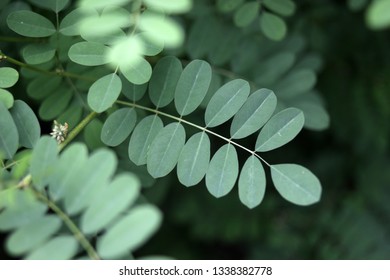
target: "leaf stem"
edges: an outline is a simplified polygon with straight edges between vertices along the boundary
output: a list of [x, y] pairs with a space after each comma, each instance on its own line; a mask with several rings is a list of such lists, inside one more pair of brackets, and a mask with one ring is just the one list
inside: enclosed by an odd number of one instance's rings
[[256, 153], [256, 152], [249, 149], [235, 142], [230, 139], [225, 137], [210, 130], [205, 127], [203, 127], [183, 119], [170, 114], [159, 111], [159, 110], [147, 107], [137, 104], [119, 100], [117, 100], [116, 103], [119, 104], [136, 108], [151, 112], [157, 114], [161, 115], [166, 117], [186, 124], [190, 126], [194, 127], [207, 133], [215, 136], [226, 141], [227, 142], [240, 148], [255, 156], [260, 159], [263, 163], [270, 167], [270, 164], [257, 154]]
[[33, 66], [22, 62], [6, 55], [1, 52], [0, 53], [0, 60], [4, 59], [5, 60], [15, 65], [37, 72], [48, 75], [55, 75], [72, 78], [89, 81], [95, 81], [95, 79], [91, 78], [92, 77], [80, 76], [80, 75], [64, 71], [60, 69], [58, 69], [54, 71], [50, 71]]
[[60, 217], [68, 228], [73, 234], [76, 239], [85, 250], [91, 259], [96, 260], [100, 260], [100, 257], [91, 244], [81, 231], [65, 212], [52, 201], [49, 199], [43, 194], [34, 189], [33, 189], [35, 194], [39, 200], [40, 200], [44, 203], [54, 212]]
[[70, 132], [64, 142], [60, 144], [60, 151], [74, 139], [82, 130], [89, 122], [97, 116], [97, 113], [95, 112], [91, 112], [72, 130]]

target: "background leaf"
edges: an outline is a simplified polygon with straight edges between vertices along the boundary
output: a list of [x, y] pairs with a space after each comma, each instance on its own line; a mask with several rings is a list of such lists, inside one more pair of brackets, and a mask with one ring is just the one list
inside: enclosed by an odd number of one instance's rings
[[15, 85], [19, 78], [19, 74], [15, 69], [8, 67], [1, 67], [0, 70], [0, 87], [3, 88], [8, 88], [13, 86], [14, 85]]
[[249, 25], [255, 20], [257, 16], [260, 11], [260, 3], [256, 1], [245, 2], [235, 13], [234, 16], [234, 20], [235, 24], [239, 27], [244, 27]]
[[206, 174], [206, 185], [208, 190], [211, 194], [217, 198], [221, 197], [229, 193], [233, 188], [238, 176], [238, 160], [237, 153], [234, 146], [230, 144], [225, 144], [215, 153], [210, 162], [209, 167]]
[[300, 131], [303, 127], [304, 123], [304, 116], [301, 110], [294, 108], [289, 108], [280, 112], [273, 116], [263, 128], [260, 132], [256, 142], [256, 151], [263, 152], [269, 151], [277, 148], [282, 146], [290, 141], [295, 138]]
[[21, 11], [17, 11], [10, 14], [7, 19], [7, 23], [10, 29], [23, 36], [30, 37], [46, 37], [55, 34], [56, 30], [52, 22], [43, 16], [34, 12], [30, 11], [23, 10]]
[[201, 132], [191, 136], [191, 137], [184, 146], [182, 150], [178, 162], [177, 167], [177, 171], [179, 182], [188, 187], [198, 184], [202, 180], [206, 173], [209, 165], [210, 157], [210, 142], [209, 138], [205, 132]]
[[148, 8], [155, 9], [158, 11], [162, 10], [167, 13], [183, 13], [187, 12], [191, 9], [192, 5], [192, 1], [190, 0], [179, 0], [163, 1], [163, 2], [159, 0], [145, 0], [145, 4], [146, 4]]
[[105, 122], [102, 129], [101, 135], [101, 139], [104, 144], [111, 146], [116, 146], [120, 144], [129, 136], [135, 125], [137, 117], [136, 112], [133, 108], [123, 108], [116, 111], [109, 116]]
[[266, 183], [266, 179], [264, 170], [262, 165], [260, 161], [256, 156], [252, 155], [246, 161], [241, 171], [238, 183], [240, 201], [249, 208], [251, 209], [259, 205], [263, 199], [265, 193]]
[[120, 174], [111, 183], [100, 191], [96, 195], [82, 217], [81, 222], [81, 228], [87, 235], [98, 231], [102, 229], [106, 226], [135, 201], [138, 196], [140, 189], [140, 182], [136, 177], [130, 174]]
[[182, 72], [176, 87], [175, 96], [175, 105], [178, 112], [181, 116], [187, 115], [194, 111], [201, 103], [206, 94], [210, 84], [211, 78], [211, 67], [206, 61], [195, 60], [188, 64]]
[[20, 144], [24, 147], [29, 148], [33, 148], [37, 142], [40, 137], [41, 131], [38, 119], [37, 118], [32, 110], [25, 102], [20, 100], [16, 100], [13, 107], [10, 111], [11, 114], [18, 131]]
[[106, 110], [112, 106], [117, 99], [121, 91], [122, 85], [120, 78], [114, 73], [113, 74], [109, 74], [101, 78], [95, 82], [90, 88], [88, 92], [88, 105], [96, 112], [100, 113]]
[[69, 3], [69, 0], [28, 0], [31, 2], [35, 5], [42, 8], [49, 9], [57, 13], [64, 9]]
[[156, 136], [163, 127], [163, 123], [161, 119], [156, 115], [152, 115], [146, 117], [139, 122], [135, 128], [130, 139], [128, 150], [129, 158], [137, 165], [141, 165], [146, 164], [147, 160], [147, 155], [149, 151], [150, 146]]
[[260, 17], [260, 25], [261, 29], [265, 35], [269, 38], [273, 40], [278, 41], [282, 40], [286, 35], [287, 31], [287, 27], [286, 24], [283, 19], [278, 16], [275, 15], [264, 11]]
[[129, 251], [135, 250], [148, 240], [161, 224], [162, 216], [159, 210], [155, 207], [151, 205], [140, 205], [131, 210], [128, 215], [122, 218], [105, 233], [98, 242], [97, 246], [98, 252], [103, 258], [107, 259], [119, 257]]
[[16, 152], [18, 148], [19, 138], [17, 128], [13, 120], [11, 115], [5, 106], [0, 101], [0, 132], [1, 130], [0, 137], [0, 151], [5, 157], [5, 159], [9, 159], [13, 157]]
[[54, 56], [56, 51], [55, 47], [54, 47], [49, 44], [30, 44], [23, 48], [22, 55], [25, 61], [29, 64], [39, 64], [47, 62], [51, 60]]
[[35, 186], [38, 190], [41, 190], [50, 182], [51, 178], [55, 171], [55, 165], [57, 161], [58, 145], [56, 141], [52, 137], [46, 136], [42, 136], [39, 140], [34, 149], [31, 160], [30, 172], [32, 177], [32, 181]]
[[321, 185], [319, 181], [315, 175], [310, 171], [304, 167], [296, 164], [279, 164], [275, 165], [271, 165], [271, 171], [272, 179], [276, 188], [283, 198], [293, 203], [300, 205], [309, 205], [318, 202], [320, 198], [321, 194]]
[[264, 0], [263, 3], [265, 7], [274, 12], [284, 16], [288, 16], [292, 15], [295, 11], [295, 9], [296, 7], [294, 2], [290, 0]]
[[249, 97], [244, 104], [233, 118], [230, 130], [231, 137], [237, 139], [244, 138], [260, 129], [268, 120], [271, 116], [276, 108], [277, 99], [273, 91], [266, 89], [260, 89], [253, 93]]
[[170, 124], [163, 128], [159, 131], [151, 145], [148, 153], [147, 162], [147, 168], [149, 173], [155, 178], [163, 177], [170, 173], [176, 165], [182, 148], [183, 148], [185, 141], [185, 131], [183, 126], [179, 123], [174, 122]]
[[40, 247], [39, 247], [34, 251], [26, 257], [26, 259], [33, 260], [66, 260], [70, 259], [77, 253], [78, 247], [77, 242], [73, 236], [63, 235], [62, 236], [58, 236], [54, 238]]
[[207, 127], [214, 127], [219, 125], [225, 122], [234, 116], [247, 99], [249, 95], [250, 91], [249, 83], [241, 79], [237, 79], [227, 83], [218, 90], [211, 99], [206, 109], [205, 116], [205, 122]]
[[12, 94], [7, 90], [0, 88], [0, 103], [1, 103], [8, 109], [9, 109], [13, 106], [14, 102], [14, 98]]

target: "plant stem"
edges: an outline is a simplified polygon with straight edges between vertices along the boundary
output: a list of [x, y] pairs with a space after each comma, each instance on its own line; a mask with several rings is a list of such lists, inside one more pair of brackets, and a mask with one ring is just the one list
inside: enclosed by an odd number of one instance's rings
[[97, 116], [97, 113], [95, 112], [91, 112], [71, 131], [70, 132], [64, 142], [60, 144], [60, 151], [76, 137], [89, 122]]
[[76, 239], [85, 250], [91, 259], [97, 260], [101, 260], [98, 254], [88, 240], [74, 222], [70, 219], [68, 215], [52, 201], [46, 197], [46, 196], [34, 189], [33, 189], [35, 194], [39, 200], [43, 202], [62, 219], [65, 224], [73, 234]]
[[54, 75], [72, 78], [89, 81], [94, 81], [96, 80], [90, 77], [82, 76], [73, 73], [62, 71], [63, 70], [50, 71], [43, 69], [24, 63], [6, 55], [1, 52], [0, 53], [0, 60], [3, 59], [15, 65], [37, 72], [48, 75]]
[[256, 153], [256, 152], [249, 149], [235, 142], [230, 139], [216, 133], [210, 130], [205, 127], [200, 126], [185, 120], [179, 117], [174, 116], [170, 114], [159, 111], [158, 110], [133, 103], [117, 100], [116, 103], [119, 104], [136, 108], [151, 112], [157, 114], [176, 120], [176, 121], [184, 123], [191, 126], [224, 140], [229, 143], [238, 147], [246, 151], [260, 159], [263, 162], [268, 166], [270, 167], [270, 164], [257, 154]]

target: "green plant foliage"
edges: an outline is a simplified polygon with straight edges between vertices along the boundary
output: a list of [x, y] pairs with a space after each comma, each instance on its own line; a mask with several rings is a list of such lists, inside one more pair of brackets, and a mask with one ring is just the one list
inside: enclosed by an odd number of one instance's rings
[[31, 37], [46, 37], [55, 34], [56, 30], [54, 26], [48, 19], [43, 16], [38, 14], [31, 11], [17, 11], [10, 14], [7, 19], [7, 23], [10, 29], [19, 34], [24, 36]]
[[158, 0], [145, 0], [145, 4], [152, 9], [161, 10], [159, 9], [163, 10], [168, 13], [183, 13], [188, 12], [191, 8], [192, 4], [191, 0], [176, 0], [166, 1], [162, 2]]
[[289, 108], [284, 110], [273, 116], [265, 126], [264, 126], [259, 135], [256, 142], [256, 151], [263, 152], [269, 151], [282, 146], [292, 140], [300, 132], [303, 127], [304, 121], [304, 117], [303, 113], [299, 109], [293, 108]]
[[50, 61], [54, 56], [56, 51], [54, 47], [49, 44], [30, 44], [23, 49], [23, 53], [22, 53], [24, 60], [28, 63], [33, 65], [36, 64], [41, 64]]
[[116, 111], [109, 116], [105, 122], [102, 129], [101, 135], [101, 139], [103, 143], [109, 146], [116, 146], [122, 143], [130, 134], [134, 127], [136, 123], [137, 116], [135, 110], [130, 108], [123, 108]]
[[95, 111], [99, 113], [105, 111], [114, 104], [120, 93], [122, 85], [120, 78], [115, 74], [110, 74], [103, 77], [96, 81], [90, 88], [88, 95], [88, 103], [91, 108]]
[[386, 27], [390, 26], [390, 17], [389, 13], [390, 5], [390, 1], [388, 0], [376, 0], [372, 2], [367, 11], [366, 18], [367, 24], [373, 29], [382, 29]]
[[278, 192], [286, 199], [291, 202], [300, 205], [309, 205], [317, 202], [321, 194], [321, 186], [319, 180], [307, 169], [299, 165], [293, 164], [280, 164], [276, 165], [271, 165], [271, 171], [272, 179]]
[[285, 23], [279, 16], [266, 12], [264, 12], [260, 19], [260, 25], [261, 29], [267, 37], [268, 37], [273, 40], [278, 41], [282, 39], [286, 36], [287, 31], [287, 27]]
[[8, 109], [12, 107], [14, 103], [14, 99], [12, 94], [8, 91], [0, 88], [0, 103], [1, 103]]
[[3, 88], [7, 88], [11, 87], [17, 83], [19, 77], [19, 73], [14, 69], [9, 67], [1, 67], [0, 70], [0, 87]]
[[30, 2], [39, 7], [51, 10], [57, 13], [61, 11], [67, 6], [69, 5], [69, 0], [42, 0], [29, 0]]
[[103, 44], [94, 42], [80, 42], [73, 45], [69, 50], [69, 57], [72, 61], [82, 65], [89, 66], [95, 66], [102, 65], [107, 63], [105, 54], [108, 52], [109, 48]]
[[0, 131], [2, 132], [0, 135], [0, 151], [3, 156], [5, 156], [5, 159], [9, 159], [13, 157], [16, 152], [18, 147], [19, 137], [18, 133], [17, 128], [13, 120], [11, 115], [3, 104], [4, 103], [0, 102]]
[[260, 10], [260, 3], [256, 1], [251, 1], [253, 2], [248, 2], [244, 4], [238, 9], [234, 15], [234, 23], [239, 27], [244, 27], [250, 25], [256, 18], [258, 14], [259, 8]]
[[61, 235], [63, 236], [58, 236], [50, 240], [42, 246], [31, 252], [26, 258], [32, 260], [62, 260], [71, 259], [77, 252], [77, 248], [78, 248], [76, 239], [72, 236], [68, 235]]

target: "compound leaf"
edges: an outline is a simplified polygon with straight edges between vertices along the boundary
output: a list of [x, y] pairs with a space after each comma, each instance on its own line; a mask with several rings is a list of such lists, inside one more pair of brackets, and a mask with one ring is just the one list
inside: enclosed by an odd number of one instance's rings
[[186, 186], [192, 186], [198, 184], [206, 174], [209, 165], [210, 157], [210, 141], [208, 136], [205, 132], [201, 132], [192, 136], [187, 142], [183, 148], [180, 155], [177, 166], [177, 170], [178, 178], [181, 183]]
[[170, 173], [176, 165], [182, 148], [183, 148], [185, 141], [185, 130], [183, 126], [179, 123], [171, 123], [159, 131], [151, 145], [150, 148], [147, 159], [147, 168], [149, 173], [155, 178], [163, 177]]
[[10, 14], [7, 18], [7, 23], [10, 29], [19, 34], [23, 36], [30, 37], [46, 37], [51, 35], [55, 33], [56, 31], [55, 27], [52, 22], [43, 16], [31, 11], [23, 10], [21, 11], [16, 11]]
[[304, 123], [304, 116], [302, 111], [298, 109], [294, 108], [287, 108], [273, 116], [263, 128], [260, 132], [256, 142], [256, 151], [263, 152], [269, 151], [277, 148], [287, 143], [293, 139], [300, 132], [303, 127]]
[[178, 112], [181, 116], [187, 115], [194, 111], [201, 103], [206, 94], [209, 87], [211, 81], [212, 73], [211, 66], [207, 62], [199, 60], [195, 60], [188, 64], [185, 68], [181, 74], [176, 88], [175, 95], [175, 105]]
[[162, 219], [162, 214], [157, 208], [151, 205], [141, 205], [132, 209], [127, 216], [124, 217], [115, 224], [102, 236], [97, 245], [97, 249], [100, 256], [107, 259], [118, 257], [129, 251], [133, 251], [145, 243], [160, 226]]
[[234, 117], [232, 121], [230, 132], [232, 138], [238, 139], [246, 137], [251, 134], [258, 130], [266, 123], [273, 113], [276, 107], [277, 99], [273, 91], [266, 89], [260, 89], [253, 93], [249, 97]]
[[279, 164], [275, 165], [271, 165], [271, 173], [272, 179], [277, 190], [283, 198], [295, 204], [304, 206], [312, 204], [318, 202], [320, 198], [321, 194], [321, 185], [319, 181], [315, 175], [309, 170], [302, 166], [295, 164]]
[[95, 82], [90, 88], [88, 94], [88, 105], [96, 112], [100, 113], [106, 110], [112, 106], [117, 99], [121, 91], [122, 85], [121, 81], [118, 75], [114, 74], [109, 74], [101, 78]]
[[130, 134], [134, 127], [135, 126], [137, 117], [136, 112], [133, 108], [123, 108], [116, 111], [109, 116], [105, 122], [102, 129], [101, 134], [101, 139], [104, 144], [111, 146], [117, 146], [123, 142]]
[[226, 144], [219, 149], [215, 154], [211, 160], [206, 175], [206, 185], [208, 190], [211, 194], [217, 198], [221, 197], [229, 193], [233, 188], [238, 176], [238, 158], [236, 150], [234, 146], [230, 144]]
[[265, 193], [266, 183], [266, 179], [264, 169], [260, 161], [256, 156], [253, 155], [248, 158], [243, 167], [241, 171], [238, 183], [240, 201], [249, 208], [251, 209], [259, 205], [263, 199]]
[[211, 99], [206, 109], [205, 116], [205, 122], [207, 127], [214, 127], [219, 125], [225, 122], [235, 115], [247, 99], [249, 95], [250, 91], [250, 87], [248, 82], [241, 79], [237, 79], [227, 83], [219, 89], [217, 91]]
[[149, 151], [150, 146], [156, 136], [163, 127], [163, 123], [161, 119], [156, 115], [148, 116], [141, 120], [135, 128], [130, 139], [128, 150], [129, 158], [137, 165], [141, 165], [146, 164], [147, 160], [147, 155]]

